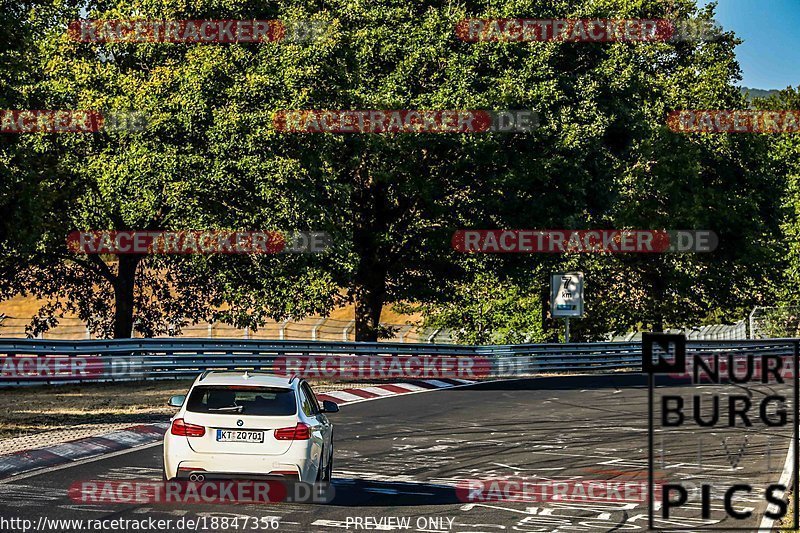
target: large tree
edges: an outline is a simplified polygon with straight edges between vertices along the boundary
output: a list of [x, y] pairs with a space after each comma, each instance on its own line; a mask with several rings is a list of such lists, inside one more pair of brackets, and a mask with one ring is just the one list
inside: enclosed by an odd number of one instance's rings
[[[241, 74], [238, 63], [253, 61], [262, 45], [212, 46], [159, 43], [80, 43], [70, 37], [66, 28], [84, 12], [91, 18], [151, 17], [164, 19], [223, 18], [221, 12], [209, 7], [183, 11], [161, 10], [161, 2], [121, 4], [110, 10], [89, 2], [79, 7], [58, 2], [47, 10], [30, 10], [22, 14], [37, 22], [36, 48], [24, 67], [39, 72], [33, 109], [97, 110], [106, 114], [134, 113], [145, 118], [144, 128], [106, 128], [97, 133], [20, 134], [25, 154], [47, 160], [30, 201], [26, 205], [28, 239], [8, 239], [9, 253], [2, 258], [5, 267], [4, 294], [30, 294], [48, 301], [34, 321], [32, 334], [48, 329], [65, 313], [76, 313], [99, 336], [128, 337], [135, 331], [147, 336], [179, 330], [189, 321], [222, 319], [240, 326], [256, 326], [266, 321], [328, 311], [338, 290], [316, 259], [307, 256], [269, 255], [207, 257], [75, 254], [66, 247], [66, 235], [73, 230], [308, 230], [306, 198], [282, 186], [283, 178], [256, 161], [238, 161], [235, 169], [216, 157], [230, 139], [221, 137], [219, 129], [236, 112]], [[275, 14], [258, 2], [244, 2], [223, 14], [230, 18], [273, 18]], [[229, 201], [239, 195], [253, 208], [243, 212]], [[20, 206], [26, 196], [15, 192], [15, 203]]]
[[[746, 315], [747, 309], [771, 299], [781, 270], [780, 201], [783, 191], [782, 174], [767, 164], [766, 140], [756, 135], [686, 134], [669, 130], [666, 118], [669, 111], [685, 109], [746, 109], [748, 104], [736, 86], [741, 78], [733, 47], [740, 42], [728, 31], [709, 41], [681, 41], [640, 44], [566, 44], [555, 47], [549, 57], [547, 79], [557, 90], [547, 92], [553, 110], [545, 115], [540, 152], [547, 157], [534, 176], [518, 175], [516, 180], [490, 181], [509, 194], [471, 223], [474, 227], [546, 229], [634, 228], [639, 229], [707, 229], [719, 234], [719, 248], [709, 254], [573, 255], [562, 257], [501, 256], [467, 264], [479, 277], [490, 271], [505, 284], [510, 278], [530, 300], [543, 306], [542, 325], [554, 341], [557, 324], [547, 318], [549, 273], [572, 269], [586, 272], [586, 318], [572, 322], [575, 339], [597, 339], [607, 332], [691, 325], [710, 319], [737, 320]], [[693, 2], [606, 2], [575, 5], [572, 17], [654, 18], [711, 21], [715, 5], [698, 10]], [[458, 329], [475, 321], [443, 321], [454, 316], [451, 304], [426, 308], [430, 323]], [[551, 216], [547, 210], [565, 198], [575, 203]], [[463, 297], [463, 285], [454, 285], [455, 306]], [[494, 305], [502, 319], [513, 318], [502, 305]], [[496, 295], [495, 304], [503, 303], [504, 294]]]

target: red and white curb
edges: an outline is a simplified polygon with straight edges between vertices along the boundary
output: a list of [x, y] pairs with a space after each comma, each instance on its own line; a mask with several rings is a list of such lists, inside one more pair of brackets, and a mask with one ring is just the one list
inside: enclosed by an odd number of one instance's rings
[[[141, 446], [159, 441], [169, 426], [169, 421], [160, 423], [144, 424], [110, 432], [97, 436], [87, 437], [45, 447], [26, 450], [0, 456], [0, 479], [12, 477], [30, 471], [69, 463]], [[415, 393], [467, 385], [474, 383], [473, 381], [454, 379], [429, 379], [359, 388], [353, 388], [317, 394], [318, 400], [329, 400], [340, 404], [349, 404], [392, 396]]]
[[322, 401], [327, 400], [335, 402], [340, 405], [361, 402], [384, 397], [402, 395], [467, 385], [476, 383], [473, 381], [458, 379], [426, 379], [422, 380], [414, 380], [406, 382], [365, 387], [344, 389], [340, 391], [317, 393], [317, 399]]
[[0, 457], [0, 478], [5, 478], [40, 468], [49, 467], [98, 456], [150, 443], [161, 439], [169, 425], [168, 421], [163, 423], [143, 424], [93, 437], [87, 437], [46, 447], [21, 451]]

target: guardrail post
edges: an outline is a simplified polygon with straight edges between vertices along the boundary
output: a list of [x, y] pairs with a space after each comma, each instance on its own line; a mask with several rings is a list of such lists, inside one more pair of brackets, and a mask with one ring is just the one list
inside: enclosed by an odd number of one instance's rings
[[314, 326], [312, 329], [312, 336], [311, 340], [314, 341], [318, 340], [317, 337], [317, 332], [319, 327], [327, 321], [327, 318], [321, 318]]
[[355, 320], [351, 320], [343, 329], [343, 341], [348, 341], [349, 339], [349, 333], [353, 328], [355, 324]]
[[428, 336], [427, 342], [430, 343], [435, 343], [435, 338], [441, 330], [441, 328], [437, 328], [429, 338]]
[[282, 321], [279, 331], [279, 339], [281, 340], [285, 340], [285, 330], [287, 325], [290, 321], [290, 319], [289, 319]]
[[755, 314], [760, 307], [755, 306], [749, 315], [748, 319], [749, 325], [749, 339], [755, 339]]

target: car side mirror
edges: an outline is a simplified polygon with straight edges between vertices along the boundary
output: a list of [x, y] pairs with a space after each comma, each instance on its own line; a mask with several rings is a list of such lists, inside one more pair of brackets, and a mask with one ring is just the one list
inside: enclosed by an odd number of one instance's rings
[[335, 413], [340, 411], [339, 407], [335, 402], [326, 400], [322, 402], [322, 412], [325, 413]]
[[172, 407], [181, 407], [185, 401], [186, 397], [186, 395], [174, 395], [176, 396], [172, 396], [169, 400], [168, 405]]

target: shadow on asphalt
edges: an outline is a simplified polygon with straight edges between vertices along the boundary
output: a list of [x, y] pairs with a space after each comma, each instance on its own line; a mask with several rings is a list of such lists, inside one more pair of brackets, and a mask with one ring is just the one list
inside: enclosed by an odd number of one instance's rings
[[[478, 383], [467, 388], [451, 389], [452, 392], [467, 390], [505, 390], [509, 391], [530, 390], [591, 390], [633, 388], [646, 388], [648, 384], [647, 375], [642, 373], [620, 373], [611, 374], [542, 376], [531, 378], [508, 379], [503, 381]], [[667, 376], [657, 376], [656, 384], [660, 386], [678, 386], [687, 384], [688, 380], [684, 378], [674, 378]]]
[[454, 486], [439, 485], [424, 483], [377, 481], [360, 479], [334, 478], [333, 483], [335, 493], [332, 499], [327, 505], [347, 507], [364, 506], [412, 506], [449, 505], [465, 503], [458, 497], [460, 493]]

